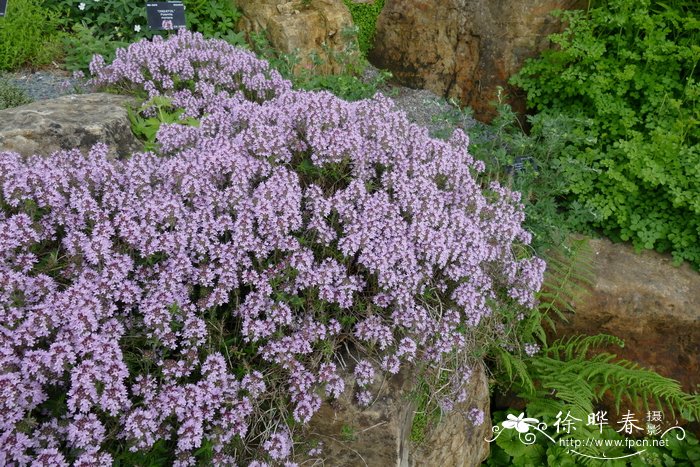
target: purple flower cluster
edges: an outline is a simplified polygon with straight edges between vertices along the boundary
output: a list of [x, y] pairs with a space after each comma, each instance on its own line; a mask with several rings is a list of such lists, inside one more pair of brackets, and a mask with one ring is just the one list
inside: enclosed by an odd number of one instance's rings
[[[529, 242], [517, 194], [495, 184], [483, 191], [474, 176], [484, 168], [467, 153], [468, 137], [458, 131], [448, 143], [432, 139], [382, 97], [350, 104], [327, 93], [296, 91], [264, 62], [228, 44], [183, 31], [168, 40], [141, 41], [120, 52], [111, 66], [96, 58], [90, 67], [97, 83], [140, 87], [153, 96], [164, 95], [202, 122], [199, 126], [164, 125], [157, 136], [163, 154], [138, 153], [125, 160], [110, 159], [105, 146], [97, 145], [86, 155], [76, 150], [26, 158], [14, 153], [0, 153], [0, 452], [0, 464], [93, 465], [111, 463], [105, 439], [114, 436], [134, 451], [149, 451], [159, 439], [174, 443], [178, 465], [195, 465], [194, 452], [209, 442], [219, 465], [245, 461], [231, 445], [249, 438], [267, 394], [283, 392], [298, 423], [308, 422], [326, 397], [337, 397], [347, 388], [337, 366], [318, 350], [343, 334], [376, 347], [381, 354], [376, 364], [363, 359], [354, 371], [361, 388], [376, 379], [377, 368], [393, 374], [418, 356], [435, 361], [464, 347], [463, 327], [476, 326], [500, 301], [532, 307], [545, 265], [537, 258], [515, 258], [512, 245]], [[253, 362], [237, 362], [215, 342], [212, 316], [226, 320], [232, 339], [257, 351]], [[270, 462], [284, 462], [292, 452], [290, 434], [281, 431], [260, 442]], [[357, 324], [345, 330], [339, 316], [354, 316]], [[363, 389], [357, 400], [370, 404], [371, 393]], [[55, 393], [67, 395], [56, 409]]]
[[484, 423], [485, 415], [483, 411], [477, 408], [471, 408], [467, 414], [467, 419], [475, 426], [480, 426]]

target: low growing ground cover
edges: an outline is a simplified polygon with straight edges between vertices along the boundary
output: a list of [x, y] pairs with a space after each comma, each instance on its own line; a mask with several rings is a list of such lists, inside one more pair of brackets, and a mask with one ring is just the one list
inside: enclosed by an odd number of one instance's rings
[[[485, 167], [467, 153], [468, 136], [457, 130], [447, 142], [430, 138], [425, 129], [413, 125], [383, 97], [349, 103], [326, 92], [297, 91], [264, 61], [227, 43], [184, 31], [168, 39], [145, 40], [118, 51], [111, 65], [98, 57], [90, 64], [95, 83], [145, 93], [155, 106], [142, 112], [153, 117], [158, 106], [169, 106], [183, 121], [159, 126], [153, 152], [137, 153], [124, 160], [108, 159], [105, 146], [96, 145], [88, 155], [73, 150], [27, 158], [0, 152], [0, 363], [0, 459], [5, 463], [48, 465], [91, 465], [109, 463], [162, 465], [291, 463], [292, 452], [303, 446], [296, 436], [325, 400], [351, 390], [360, 404], [371, 403], [370, 383], [420, 359], [435, 365], [474, 344], [476, 334], [489, 332], [510, 315], [524, 317], [534, 305], [545, 265], [527, 250], [532, 236], [521, 226], [524, 218], [520, 195], [495, 182], [483, 187], [476, 179]], [[354, 366], [354, 386], [346, 388], [336, 357], [344, 341], [363, 347], [364, 355]], [[443, 398], [449, 403], [466, 401], [464, 375], [470, 374], [467, 362], [453, 371]], [[479, 423], [483, 414], [471, 413], [472, 423]]]

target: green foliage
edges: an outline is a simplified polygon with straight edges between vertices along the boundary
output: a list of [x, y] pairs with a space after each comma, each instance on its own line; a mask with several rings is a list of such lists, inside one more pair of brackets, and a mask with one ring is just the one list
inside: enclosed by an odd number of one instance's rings
[[152, 467], [172, 465], [174, 459], [172, 454], [175, 449], [163, 440], [157, 440], [148, 452], [139, 451], [134, 453], [130, 451], [124, 446], [117, 447], [113, 452], [115, 451], [113, 467], [144, 466]]
[[[577, 430], [570, 435], [564, 432], [556, 433], [553, 429], [546, 432], [556, 441], [556, 445], [538, 432], [533, 445], [525, 445], [518, 435], [517, 430], [505, 430], [491, 445], [491, 455], [482, 465], [498, 467], [506, 466], [525, 467], [551, 466], [556, 467], [590, 466], [601, 467], [645, 467], [650, 466], [659, 467], [676, 466], [691, 467], [697, 465], [700, 460], [700, 443], [693, 433], [686, 431], [684, 439], [678, 440], [673, 431], [664, 437], [665, 446], [653, 446], [652, 441], [655, 437], [647, 437], [648, 446], [631, 449], [624, 446], [625, 438], [607, 425], [600, 431], [597, 426], [592, 428], [583, 424], [577, 424]], [[493, 416], [494, 424], [500, 424], [508, 414], [519, 415], [515, 410], [495, 412]], [[591, 445], [582, 444], [573, 451], [570, 446], [563, 444], [568, 440], [591, 440]], [[543, 415], [545, 419], [553, 417], [551, 413], [534, 415], [528, 406], [527, 411], [529, 417]], [[622, 459], [613, 460], [609, 458], [633, 454], [643, 450], [641, 454]], [[609, 459], [603, 460], [591, 459], [583, 456], [601, 457], [604, 455]], [[611, 446], [604, 446], [608, 441]], [[602, 446], [594, 446], [598, 442]]]
[[[664, 447], [645, 447], [643, 455], [621, 460], [600, 461], [573, 455], [569, 446], [559, 444], [561, 440], [603, 440], [620, 441], [620, 445], [582, 445], [576, 448], [577, 453], [595, 457], [615, 457], [637, 452], [624, 444], [625, 437], [609, 426], [588, 425], [587, 415], [598, 411], [598, 404], [606, 393], [613, 394], [619, 414], [619, 403], [624, 399], [638, 406], [642, 402], [645, 412], [649, 410], [649, 401], [654, 403], [654, 410], [669, 409], [673, 418], [677, 409], [686, 420], [697, 420], [700, 415], [700, 396], [685, 394], [676, 381], [663, 377], [632, 362], [616, 358], [613, 354], [599, 351], [601, 347], [616, 345], [621, 347], [625, 344], [616, 337], [601, 334], [596, 336], [579, 336], [555, 341], [540, 354], [526, 361], [528, 373], [536, 383], [534, 387], [516, 384], [520, 391], [518, 395], [527, 402], [526, 415], [549, 423], [558, 414], [570, 414], [579, 420], [574, 430], [548, 433], [558, 443], [554, 444], [542, 435], [536, 437], [537, 443], [531, 446], [523, 444], [516, 430], [504, 430], [493, 445], [493, 452], [486, 465], [540, 466], [585, 465], [600, 466], [691, 465], [700, 458], [700, 447], [697, 440], [690, 433], [686, 433], [687, 438], [681, 441], [677, 440], [674, 433], [664, 438], [669, 444]], [[506, 412], [494, 413], [494, 425], [505, 419]], [[688, 463], [673, 463], [677, 461], [691, 461]]]
[[128, 114], [131, 125], [132, 133], [144, 142], [144, 148], [148, 151], [154, 151], [158, 149], [156, 138], [157, 133], [163, 123], [170, 124], [179, 124], [193, 126], [199, 126], [199, 120], [191, 117], [182, 118], [185, 109], [178, 108], [174, 108], [170, 99], [161, 96], [157, 96], [143, 104], [140, 109], [129, 109]]
[[354, 101], [372, 97], [377, 91], [378, 87], [386, 81], [390, 75], [388, 72], [382, 72], [370, 81], [364, 81], [356, 74], [345, 73], [330, 75], [322, 75], [311, 73], [305, 73], [300, 77], [295, 80], [298, 87], [302, 89], [311, 90], [326, 90], [345, 100]]
[[683, 392], [677, 381], [661, 376], [630, 361], [617, 358], [614, 354], [600, 351], [599, 348], [614, 345], [623, 347], [625, 342], [613, 336], [600, 334], [596, 336], [578, 336], [556, 341], [528, 362], [528, 369], [531, 376], [540, 383], [536, 391], [523, 391], [518, 395], [530, 401], [529, 406], [535, 409], [549, 407], [553, 405], [549, 395], [554, 394], [556, 398], [555, 404], [564, 404], [586, 414], [592, 412], [595, 403], [602, 401], [604, 395], [609, 391], [614, 398], [617, 411], [623, 399], [635, 404], [642, 403], [647, 411], [651, 400], [660, 411], [665, 406], [675, 418], [675, 410], [679, 410], [681, 415], [690, 420], [700, 419], [700, 396], [690, 395]]
[[352, 442], [352, 441], [356, 440], [357, 436], [356, 431], [354, 427], [350, 425], [344, 424], [341, 428], [340, 434], [341, 440], [342, 440], [346, 442]]
[[[67, 68], [71, 70], [86, 70], [94, 54], [104, 55], [106, 61], [111, 61], [117, 49], [144, 38], [149, 38], [156, 34], [170, 34], [166, 32], [152, 31], [148, 30], [145, 4], [136, 2], [91, 1], [79, 2], [72, 0], [43, 0], [45, 5], [60, 15], [63, 28], [71, 33], [65, 39]], [[234, 32], [234, 26], [241, 15], [230, 0], [185, 0], [187, 28], [193, 31], [200, 32], [206, 36], [223, 39], [235, 45], [240, 45], [244, 43], [242, 35]]]
[[83, 2], [72, 0], [44, 0], [44, 5], [61, 16], [61, 23], [66, 30], [71, 31], [75, 25], [80, 25], [91, 30], [94, 36], [101, 39], [112, 38], [126, 43], [152, 36], [147, 27], [145, 3], [118, 1], [95, 1], [87, 0]]
[[631, 240], [637, 248], [654, 248], [660, 251], [671, 251], [677, 261], [687, 260], [696, 267], [700, 266], [700, 74], [697, 66], [700, 56], [700, 2], [679, 0], [664, 3], [654, 0], [608, 0], [589, 10], [559, 13], [569, 27], [562, 33], [550, 36], [557, 48], [546, 52], [538, 59], [529, 61], [512, 81], [527, 91], [529, 105], [548, 116], [563, 115], [579, 122], [570, 131], [584, 137], [557, 157], [566, 186], [567, 201], [573, 206], [583, 207], [595, 213], [594, 225], [615, 240]]
[[[320, 73], [320, 70], [327, 62], [317, 55], [311, 57], [311, 66], [302, 68], [298, 66], [301, 60], [297, 53], [284, 54], [274, 49], [269, 42], [264, 32], [250, 34], [251, 48], [259, 57], [266, 60], [286, 78], [293, 82], [296, 89], [313, 90], [326, 90], [345, 100], [354, 101], [372, 97], [377, 91], [392, 75], [388, 72], [382, 71], [373, 78], [368, 80], [363, 80], [361, 76], [367, 65], [367, 61], [358, 52], [355, 46], [351, 45], [348, 49], [339, 52], [324, 48], [324, 53], [340, 67], [340, 72], [333, 74]], [[342, 34], [355, 34], [355, 31], [343, 31]]]
[[59, 24], [57, 15], [43, 7], [41, 0], [12, 0], [7, 7], [6, 16], [0, 18], [0, 70], [13, 70], [25, 65], [39, 66], [48, 63], [61, 53], [58, 28]]
[[188, 30], [199, 32], [206, 36], [225, 40], [231, 44], [241, 46], [245, 44], [244, 35], [235, 32], [235, 26], [241, 15], [240, 11], [236, 8], [234, 2], [230, 0], [186, 0], [186, 17]]
[[114, 59], [116, 50], [121, 47], [125, 47], [128, 43], [121, 40], [117, 37], [116, 33], [105, 33], [98, 34], [95, 28], [88, 27], [81, 23], [72, 25], [72, 34], [64, 36], [64, 44], [67, 52], [64, 60], [66, 69], [73, 71], [87, 70], [94, 54], [102, 55], [105, 59], [110, 61]]
[[31, 102], [31, 100], [22, 89], [12, 85], [7, 79], [0, 77], [0, 110], [23, 105]]
[[343, 0], [350, 11], [353, 19], [354, 24], [359, 28], [358, 41], [360, 50], [364, 56], [372, 49], [376, 26], [377, 19], [384, 6], [384, 0], [375, 0], [369, 3], [355, 3], [351, 0]]
[[[446, 371], [428, 372], [427, 369], [422, 369], [417, 378], [417, 383], [412, 391], [411, 398], [415, 404], [415, 408], [409, 438], [412, 443], [419, 444], [424, 441], [426, 435], [433, 426], [440, 422], [442, 411], [440, 406], [435, 399], [435, 388], [449, 384], [449, 379]], [[436, 381], [429, 381], [433, 379]]]

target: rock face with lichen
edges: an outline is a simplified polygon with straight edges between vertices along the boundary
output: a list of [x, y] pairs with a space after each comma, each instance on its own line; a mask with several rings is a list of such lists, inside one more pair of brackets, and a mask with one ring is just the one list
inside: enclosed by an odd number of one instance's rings
[[506, 94], [513, 95], [511, 102], [517, 110], [524, 110], [524, 102], [507, 83], [510, 76], [519, 70], [526, 59], [535, 56], [550, 44], [546, 37], [560, 28], [560, 23], [549, 14], [553, 10], [585, 7], [580, 0], [534, 0], [530, 1], [496, 0], [386, 0], [385, 6], [378, 19], [374, 48], [369, 59], [378, 67], [389, 69], [401, 83], [411, 87], [428, 89], [440, 95], [454, 98], [473, 108], [478, 119], [489, 121], [495, 114], [489, 103], [497, 99], [498, 86], [504, 87]]
[[[287, 54], [294, 53], [298, 54], [300, 61], [296, 69], [315, 67], [315, 72], [326, 73], [338, 73], [341, 68], [334, 56], [357, 48], [352, 46], [355, 40], [354, 34], [349, 34], [353, 27], [353, 21], [348, 9], [341, 0], [312, 0], [308, 2], [277, 0], [238, 0], [237, 4], [243, 15], [237, 28], [249, 34], [265, 32], [271, 45], [274, 49]], [[318, 59], [319, 65], [314, 65], [314, 56]]]
[[93, 93], [94, 94], [70, 95], [50, 100], [39, 101], [22, 106], [0, 111], [0, 151], [12, 151], [27, 156], [35, 154], [50, 154], [56, 151], [76, 148], [86, 151], [98, 142], [105, 143], [110, 149], [111, 154], [117, 156], [125, 156], [143, 148], [132, 133], [126, 106], [133, 98], [111, 94]]
[[[491, 436], [488, 381], [483, 366], [479, 365], [474, 368], [467, 390], [469, 396], [464, 403], [458, 404], [437, 423], [430, 425], [421, 434], [421, 443], [411, 442], [411, 434], [416, 408], [414, 400], [417, 387], [413, 372], [404, 370], [385, 381], [375, 383], [372, 389], [375, 396], [370, 407], [361, 407], [352, 400], [352, 391], [347, 391], [338, 399], [330, 403], [324, 403], [309, 424], [308, 437], [322, 443], [324, 465], [341, 466], [397, 466], [401, 467], [426, 466], [465, 467], [478, 465], [489, 455], [489, 446], [485, 439]], [[475, 410], [484, 414], [483, 423], [475, 423], [469, 416], [469, 410]], [[301, 462], [312, 458], [300, 456], [297, 460]], [[345, 383], [352, 384], [352, 380], [348, 378]]]

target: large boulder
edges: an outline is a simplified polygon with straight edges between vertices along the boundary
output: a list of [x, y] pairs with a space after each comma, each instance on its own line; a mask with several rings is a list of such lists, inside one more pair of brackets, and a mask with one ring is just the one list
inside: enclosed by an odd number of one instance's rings
[[678, 380], [686, 391], [697, 390], [700, 384], [700, 275], [686, 264], [679, 267], [673, 265], [671, 257], [647, 250], [637, 255], [631, 246], [626, 244], [614, 244], [605, 239], [594, 239], [589, 241], [593, 252], [593, 269], [592, 282], [584, 293], [572, 302], [576, 313], [567, 315], [568, 323], [557, 324], [558, 335], [591, 334], [605, 333], [615, 335], [625, 341], [625, 347], [610, 349], [617, 355], [654, 370], [660, 374]]
[[[467, 389], [469, 396], [464, 403], [458, 404], [425, 432], [424, 436], [419, 444], [412, 443], [410, 437], [416, 409], [415, 397], [417, 388], [415, 373], [409, 370], [404, 370], [385, 381], [377, 382], [372, 388], [375, 399], [369, 407], [363, 408], [353, 401], [353, 391], [347, 391], [338, 399], [330, 403], [324, 403], [309, 424], [308, 437], [323, 442], [322, 456], [329, 466], [395, 466], [399, 467], [432, 466], [467, 467], [478, 465], [489, 455], [489, 444], [484, 440], [491, 435], [488, 380], [483, 365], [475, 365]], [[474, 425], [468, 412], [475, 409], [484, 414], [483, 423]], [[297, 461], [313, 463], [307, 456], [300, 455]], [[352, 378], [348, 377], [345, 382], [352, 384]]]
[[123, 157], [143, 148], [132, 133], [126, 107], [127, 103], [133, 101], [130, 97], [101, 93], [69, 95], [50, 100], [37, 101], [26, 105], [0, 111], [0, 151], [11, 151], [26, 155], [40, 154], [47, 155], [59, 150], [77, 149], [88, 150], [97, 142], [105, 143], [115, 157]]
[[[357, 49], [353, 44], [356, 39], [353, 34], [349, 34], [353, 27], [352, 15], [342, 0], [312, 0], [308, 2], [279, 0], [238, 0], [237, 4], [243, 15], [237, 28], [247, 33], [265, 33], [272, 47], [276, 50], [286, 54], [298, 54], [299, 62], [295, 71], [313, 67], [318, 73], [336, 73], [342, 70], [342, 65], [335, 58], [337, 54], [349, 53]], [[316, 65], [315, 58], [320, 60], [320, 65]]]
[[561, 25], [549, 14], [553, 10], [585, 7], [585, 3], [580, 0], [536, 0], [526, 1], [504, 0], [387, 0], [378, 20], [374, 46], [369, 60], [379, 67], [390, 70], [401, 83], [411, 87], [428, 89], [442, 96], [455, 98], [474, 109], [475, 115], [479, 120], [489, 121], [496, 113], [489, 103], [497, 99], [499, 86], [504, 88], [516, 110], [524, 111], [524, 101], [507, 82], [510, 76], [519, 70], [526, 59], [535, 56], [549, 45], [548, 35], [560, 29]]

